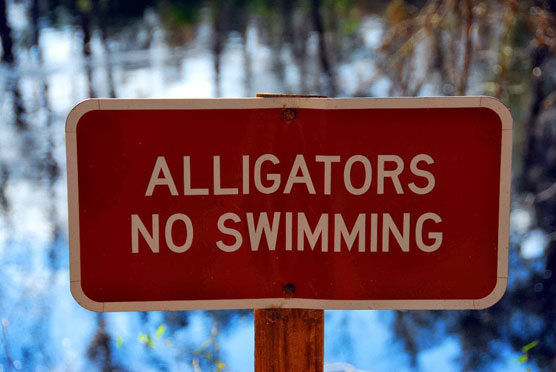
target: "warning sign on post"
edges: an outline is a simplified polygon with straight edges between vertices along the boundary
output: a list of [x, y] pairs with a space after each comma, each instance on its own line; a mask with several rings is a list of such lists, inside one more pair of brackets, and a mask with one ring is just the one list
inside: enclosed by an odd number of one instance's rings
[[78, 303], [94, 311], [213, 309], [281, 307], [328, 309], [406, 309], [483, 308], [496, 302], [505, 292], [507, 273], [511, 137], [511, 117], [505, 106], [490, 97], [372, 99], [277, 98], [169, 100], [137, 100], [95, 99], [82, 102], [71, 111], [67, 123], [71, 289]]

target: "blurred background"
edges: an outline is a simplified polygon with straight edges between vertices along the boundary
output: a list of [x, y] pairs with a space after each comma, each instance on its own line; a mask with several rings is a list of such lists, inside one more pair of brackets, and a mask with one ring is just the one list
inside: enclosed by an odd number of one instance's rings
[[489, 95], [500, 98], [510, 109], [514, 120], [514, 139], [509, 289], [496, 306], [480, 311], [327, 311], [325, 323], [325, 371], [556, 371], [556, 1], [552, 0], [275, 0], [113, 0], [0, 0], [1, 65], [0, 69], [0, 371], [249, 371], [253, 369], [253, 315], [250, 311], [120, 313], [98, 314], [79, 308], [69, 291], [64, 123], [70, 108], [86, 97], [252, 97], [257, 92], [321, 94], [333, 97], [372, 96]]

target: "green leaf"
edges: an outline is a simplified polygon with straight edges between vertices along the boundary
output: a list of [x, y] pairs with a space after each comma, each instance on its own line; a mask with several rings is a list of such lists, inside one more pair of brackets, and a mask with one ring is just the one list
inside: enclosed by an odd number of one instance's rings
[[526, 354], [524, 354], [520, 356], [517, 360], [520, 364], [522, 364], [526, 362], [527, 362], [528, 358], [528, 355]]
[[216, 368], [217, 372], [219, 372], [226, 369], [226, 365], [222, 362], [220, 361], [216, 361]]
[[522, 352], [525, 353], [526, 353], [533, 348], [538, 345], [538, 340], [535, 340], [522, 347]]
[[151, 336], [147, 334], [140, 334], [139, 337], [139, 341], [144, 344], [151, 348], [152, 348], [155, 346]]
[[166, 329], [166, 325], [165, 324], [161, 324], [157, 329], [155, 335], [156, 338], [161, 338], [164, 333]]
[[123, 340], [121, 336], [119, 336], [116, 341], [116, 347], [119, 348], [122, 346]]
[[92, 2], [89, 0], [78, 0], [77, 2], [77, 6], [80, 11], [86, 12], [90, 12], [92, 9]]

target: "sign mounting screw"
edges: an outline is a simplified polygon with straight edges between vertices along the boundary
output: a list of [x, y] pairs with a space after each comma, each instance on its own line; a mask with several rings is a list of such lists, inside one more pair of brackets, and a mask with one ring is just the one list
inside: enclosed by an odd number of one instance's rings
[[284, 285], [283, 290], [284, 294], [288, 296], [291, 296], [295, 293], [296, 289], [295, 285], [292, 283], [288, 283]]
[[297, 113], [295, 109], [284, 109], [282, 113], [283, 115], [283, 119], [287, 122], [289, 123], [294, 121], [296, 119]]

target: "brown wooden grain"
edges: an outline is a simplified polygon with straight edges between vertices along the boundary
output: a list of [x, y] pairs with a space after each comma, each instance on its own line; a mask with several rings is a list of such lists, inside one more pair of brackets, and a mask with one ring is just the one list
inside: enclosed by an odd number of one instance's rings
[[323, 372], [324, 339], [324, 310], [288, 309], [256, 309], [254, 313], [255, 333], [255, 372]]

